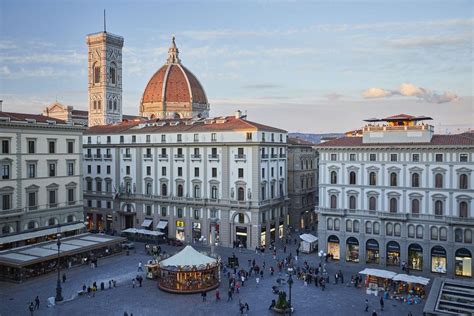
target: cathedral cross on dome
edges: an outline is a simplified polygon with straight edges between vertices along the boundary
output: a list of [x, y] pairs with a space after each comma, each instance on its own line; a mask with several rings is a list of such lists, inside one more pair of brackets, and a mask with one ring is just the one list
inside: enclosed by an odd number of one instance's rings
[[180, 64], [179, 53], [179, 51], [176, 45], [175, 40], [175, 36], [173, 36], [172, 39], [172, 44], [168, 51], [167, 65], [168, 64]]

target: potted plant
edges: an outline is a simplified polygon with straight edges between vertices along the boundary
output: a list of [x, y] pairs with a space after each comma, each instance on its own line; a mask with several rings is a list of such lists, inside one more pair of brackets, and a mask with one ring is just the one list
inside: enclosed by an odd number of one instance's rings
[[289, 312], [289, 304], [286, 298], [286, 292], [282, 291], [281, 290], [278, 294], [278, 298], [276, 303], [274, 307], [273, 306], [273, 311], [274, 311], [279, 314], [287, 314], [285, 313]]

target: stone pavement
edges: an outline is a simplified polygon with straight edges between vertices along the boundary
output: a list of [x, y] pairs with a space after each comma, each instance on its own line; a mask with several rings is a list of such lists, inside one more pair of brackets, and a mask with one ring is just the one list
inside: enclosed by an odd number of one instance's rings
[[[141, 315], [239, 315], [238, 299], [249, 304], [250, 308], [249, 315], [272, 315], [268, 308], [272, 299], [276, 299], [276, 295], [272, 294], [271, 286], [276, 284], [277, 273], [271, 278], [267, 269], [272, 265], [276, 268], [270, 252], [266, 251], [265, 255], [256, 255], [254, 251], [245, 250], [241, 253], [236, 249], [218, 247], [216, 250], [225, 261], [234, 251], [242, 266], [248, 268], [248, 259], [255, 259], [259, 266], [265, 259], [267, 268], [264, 277], [257, 288], [254, 278], [250, 279], [231, 302], [227, 302], [227, 279], [224, 275], [220, 286], [221, 302], [215, 302], [215, 290], [208, 293], [207, 302], [202, 302], [201, 294], [181, 295], [162, 292], [157, 288], [156, 281], [145, 280], [142, 287], [132, 288], [132, 278], [136, 276], [139, 261], [146, 262], [149, 258], [144, 252], [143, 244], [137, 244], [137, 254], [132, 250], [130, 256], [121, 255], [104, 259], [99, 262], [99, 266], [95, 269], [85, 266], [66, 270], [68, 280], [63, 285], [63, 294], [66, 301], [54, 307], [46, 308], [46, 298], [55, 295], [56, 274], [52, 274], [28, 281], [22, 284], [0, 283], [0, 315], [29, 315], [28, 305], [38, 294], [42, 300], [40, 310], [33, 315], [113, 315], [122, 316], [125, 311], [136, 316]], [[408, 315], [409, 310], [415, 315], [422, 315], [423, 304], [411, 306], [399, 302], [385, 301], [385, 311], [380, 311], [378, 297], [366, 295], [363, 289], [330, 284], [324, 292], [313, 284], [305, 287], [302, 281], [295, 280], [292, 290], [293, 304], [296, 310], [294, 315], [372, 315], [363, 311], [365, 298], [369, 299], [371, 312], [374, 308], [379, 315]], [[117, 288], [98, 292], [95, 297], [78, 297], [75, 293], [81, 289], [83, 282], [87, 285], [95, 281], [99, 285], [103, 279], [108, 286], [108, 279], [117, 279]], [[327, 267], [332, 283], [334, 273], [342, 268], [346, 281], [362, 269], [363, 265], [356, 265], [329, 263]], [[301, 266], [306, 259], [311, 267], [320, 263], [317, 254], [301, 255], [298, 262]], [[164, 246], [165, 251], [172, 253], [177, 252], [181, 248]], [[295, 254], [295, 245], [286, 250]], [[199, 250], [209, 250], [209, 248], [194, 246]], [[284, 284], [281, 288], [288, 292], [288, 286]], [[283, 251], [279, 250], [277, 255], [283, 257]]]

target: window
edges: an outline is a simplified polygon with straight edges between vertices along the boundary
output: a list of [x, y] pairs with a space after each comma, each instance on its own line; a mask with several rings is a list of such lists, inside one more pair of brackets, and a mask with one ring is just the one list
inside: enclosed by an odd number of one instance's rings
[[211, 173], [211, 177], [216, 178], [217, 176], [217, 168], [212, 168]]
[[194, 134], [194, 138], [193, 138], [195, 142], [198, 142], [199, 140], [199, 134]]
[[365, 233], [367, 234], [371, 234], [372, 232], [372, 222], [368, 221], [367, 221], [365, 225]]
[[330, 180], [331, 184], [337, 184], [337, 172], [335, 171], [331, 171], [330, 176]]
[[401, 225], [399, 223], [395, 223], [394, 226], [394, 235], [398, 237], [401, 236]]
[[183, 216], [183, 209], [179, 208], [177, 210], [177, 216], [178, 218], [182, 218]]
[[390, 175], [390, 186], [397, 186], [397, 173], [393, 172]]
[[166, 142], [166, 136], [167, 135], [163, 134], [161, 136], [161, 142], [164, 143]]
[[472, 243], [472, 231], [469, 229], [465, 229], [464, 232], [464, 243]]
[[436, 200], [435, 203], [435, 215], [438, 216], [442, 216], [443, 214], [443, 202], [439, 200]]
[[177, 170], [178, 176], [181, 177], [182, 177], [182, 172], [183, 174], [182, 169], [182, 167], [178, 167]]
[[162, 207], [161, 210], [161, 215], [162, 217], [166, 217], [167, 215], [167, 211], [166, 207]]
[[336, 161], [337, 159], [337, 154], [331, 154], [330, 157], [331, 162], [332, 161]]
[[346, 232], [352, 232], [352, 222], [351, 220], [347, 220], [346, 223]]
[[379, 222], [374, 222], [373, 225], [373, 233], [378, 235], [380, 232], [380, 226]]
[[151, 135], [146, 135], [146, 143], [150, 143], [151, 141]]
[[390, 161], [394, 162], [398, 161], [398, 154], [390, 154]]
[[109, 174], [111, 173], [111, 167], [112, 166], [108, 165], [106, 167], [106, 173]]
[[244, 188], [240, 187], [239, 186], [238, 191], [237, 197], [238, 201], [244, 201], [245, 199], [245, 195]]
[[459, 157], [459, 161], [462, 162], [467, 162], [468, 160], [468, 154], [460, 154]]
[[179, 184], [177, 186], [177, 196], [179, 197], [183, 197], [183, 185]]
[[375, 154], [369, 154], [369, 161], [376, 161], [376, 159], [377, 155]]
[[130, 166], [126, 166], [126, 175], [130, 175]]
[[10, 152], [10, 143], [9, 145], [10, 141], [8, 140], [2, 140], [2, 154], [9, 154]]
[[67, 175], [69, 176], [73, 176], [74, 174], [74, 162], [67, 162]]
[[369, 175], [369, 185], [374, 186], [376, 185], [376, 181], [377, 175], [375, 172], [370, 172]]
[[48, 173], [49, 177], [53, 177], [56, 176], [56, 163], [54, 163], [50, 162], [49, 164], [48, 162]]
[[194, 175], [195, 177], [199, 177], [199, 169], [200, 168], [196, 167], [194, 169]]
[[336, 218], [335, 220], [334, 218], [334, 230], [339, 231], [340, 229], [340, 220]]
[[181, 142], [182, 140], [182, 134], [177, 134], [177, 142]]
[[359, 233], [360, 229], [360, 222], [357, 220], [356, 219], [353, 223], [353, 232], [355, 233]]
[[114, 66], [114, 64], [112, 64], [109, 69], [110, 80], [111, 84], [115, 85], [116, 83], [116, 70]]
[[416, 238], [419, 239], [423, 239], [423, 226], [419, 225], [416, 228]]
[[356, 154], [350, 154], [349, 157], [350, 162], [351, 161], [355, 161], [356, 159]]
[[35, 210], [37, 205], [37, 192], [28, 192], [28, 209], [31, 210]]
[[48, 190], [49, 203], [49, 207], [56, 207], [57, 205], [57, 198], [56, 200], [57, 191], [55, 190], [50, 190], [49, 192]]
[[446, 241], [447, 239], [447, 229], [445, 227], [441, 227], [439, 230], [439, 237], [441, 241]]
[[107, 136], [106, 142], [108, 143], [106, 144], [110, 144], [111, 142], [111, 136]]
[[211, 141], [217, 141], [217, 134], [215, 133], [211, 133]]
[[2, 210], [7, 210], [11, 209], [12, 194], [3, 194], [2, 197]]
[[74, 153], [74, 141], [68, 141], [67, 144], [67, 149], [69, 154]]
[[262, 132], [262, 141], [265, 142], [265, 134], [266, 133]]
[[393, 224], [391, 223], [387, 223], [386, 226], [386, 235], [392, 236], [393, 234]]
[[415, 238], [415, 226], [413, 225], [408, 225], [408, 230], [407, 228], [408, 233], [407, 231], [408, 238]]
[[136, 135], [132, 135], [132, 143], [136, 143]]
[[468, 205], [466, 201], [461, 201], [459, 204], [459, 217], [463, 218], [467, 218], [468, 216]]
[[353, 171], [352, 170], [349, 174], [349, 184], [354, 185], [356, 184], [356, 173]]
[[165, 183], [164, 182], [161, 186], [161, 195], [163, 196], [167, 196], [167, 184]]
[[435, 176], [435, 188], [443, 188], [443, 175], [441, 173], [437, 173]]
[[419, 181], [419, 174], [417, 173], [413, 173], [411, 178], [412, 186], [413, 187], [418, 187], [420, 186]]
[[330, 203], [331, 209], [336, 209], [337, 207], [337, 196], [335, 195], [331, 195], [330, 198]]
[[49, 141], [48, 143], [49, 153], [55, 153], [55, 146], [56, 142], [54, 141]]
[[102, 181], [99, 177], [96, 181], [96, 191], [98, 192], [102, 192]]
[[252, 140], [252, 132], [247, 132], [246, 135], [246, 140], [248, 141]]
[[147, 182], [146, 184], [145, 193], [147, 195], [151, 195], [153, 193], [152, 190], [153, 192], [152, 188], [152, 184], [151, 182]]
[[124, 136], [122, 136], [124, 135], [120, 136], [120, 143], [124, 143]]
[[372, 196], [369, 199], [369, 210], [371, 211], [375, 211], [376, 209], [376, 203], [377, 205], [376, 197]]
[[274, 175], [274, 167], [271, 167], [271, 176], [273, 179]]
[[435, 154], [435, 161], [438, 162], [443, 162], [443, 154]]
[[28, 153], [31, 154], [35, 153], [36, 152], [35, 148], [36, 150], [35, 142], [36, 144], [35, 140], [29, 140], [28, 143]]
[[93, 72], [94, 78], [93, 76], [94, 80], [94, 84], [100, 83], [100, 66], [96, 64], [94, 64]]
[[193, 193], [194, 198], [199, 198], [201, 197], [200, 192], [200, 186], [198, 185], [194, 185], [193, 190], [194, 188], [194, 193], [193, 191], [194, 195]]
[[333, 228], [333, 220], [332, 218], [328, 218], [327, 221], [327, 230], [332, 230]]
[[237, 157], [240, 158], [244, 158], [244, 148], [239, 147], [238, 150]]
[[420, 158], [420, 155], [418, 154], [412, 154], [412, 161], [415, 162], [419, 162]]
[[36, 176], [36, 163], [28, 163], [27, 166], [28, 178], [35, 178]]
[[434, 227], [431, 227], [430, 232], [430, 236], [431, 240], [438, 240], [438, 228], [436, 226], [432, 226]]
[[397, 202], [398, 202], [396, 198], [391, 198], [390, 201], [390, 212], [392, 213], [396, 213], [397, 211]]
[[350, 196], [349, 199], [349, 209], [354, 210], [356, 209], [356, 197], [354, 196]]
[[212, 158], [216, 158], [218, 157], [217, 152], [217, 147], [216, 149], [215, 147], [211, 149], [211, 156]]
[[219, 197], [217, 197], [218, 195], [217, 186], [212, 186], [211, 189], [211, 199], [216, 199]]
[[468, 189], [468, 175], [466, 174], [463, 174], [459, 175], [459, 189]]
[[455, 237], [454, 235], [455, 242], [462, 242], [463, 240], [463, 233], [462, 229], [458, 228], [456, 228], [454, 232], [455, 234], [454, 233]]
[[198, 209], [194, 209], [194, 219], [198, 220], [200, 217], [200, 210]]
[[68, 190], [67, 188], [68, 204], [68, 205], [72, 205], [75, 204], [75, 189], [73, 188], [69, 188]]
[[147, 166], [146, 169], [146, 174], [147, 176], [151, 176], [151, 166]]
[[265, 168], [262, 168], [262, 178], [265, 178]]
[[162, 176], [166, 176], [166, 167], [162, 167]]
[[411, 202], [411, 213], [414, 214], [419, 214], [420, 212], [419, 208], [420, 204], [420, 201], [417, 199], [413, 199]]

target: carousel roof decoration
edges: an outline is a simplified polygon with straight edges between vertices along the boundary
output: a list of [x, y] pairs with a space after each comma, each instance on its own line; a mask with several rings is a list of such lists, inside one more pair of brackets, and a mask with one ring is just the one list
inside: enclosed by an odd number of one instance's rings
[[203, 267], [211, 265], [217, 265], [217, 259], [205, 255], [199, 252], [192, 247], [188, 245], [182, 250], [178, 253], [160, 262], [160, 267], [175, 267], [179, 268], [188, 267]]

